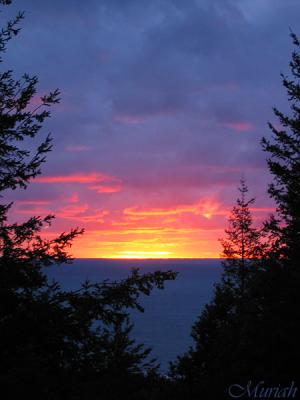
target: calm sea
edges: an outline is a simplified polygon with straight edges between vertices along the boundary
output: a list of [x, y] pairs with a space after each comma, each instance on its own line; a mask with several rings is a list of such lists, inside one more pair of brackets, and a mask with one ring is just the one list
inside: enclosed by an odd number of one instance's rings
[[169, 361], [175, 360], [176, 356], [184, 353], [192, 343], [190, 336], [191, 327], [200, 313], [204, 305], [211, 299], [213, 292], [213, 285], [220, 279], [221, 267], [220, 260], [212, 259], [188, 259], [148, 260], [122, 260], [100, 259], [76, 259], [73, 264], [49, 268], [48, 273], [49, 277], [54, 278], [60, 282], [64, 289], [77, 289], [86, 278], [94, 282], [106, 279], [116, 280], [124, 278], [129, 275], [131, 268], [139, 267], [141, 272], [149, 272], [157, 270], [167, 270], [171, 269], [178, 272], [177, 280], [168, 282], [164, 290], [154, 290], [149, 297], [144, 295], [140, 302], [145, 308], [145, 313], [132, 312], [132, 320], [134, 324], [132, 335], [137, 343], [142, 343], [152, 348], [152, 355], [160, 362], [162, 371], [166, 371]]

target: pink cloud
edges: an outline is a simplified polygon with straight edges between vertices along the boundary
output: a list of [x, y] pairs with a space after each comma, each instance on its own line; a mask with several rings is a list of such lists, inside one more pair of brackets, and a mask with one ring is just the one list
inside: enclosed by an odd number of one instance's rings
[[234, 131], [239, 133], [242, 132], [248, 131], [252, 129], [254, 125], [248, 122], [227, 122], [223, 124], [226, 127], [234, 130]]
[[92, 173], [82, 174], [78, 173], [80, 174], [62, 175], [44, 176], [36, 178], [35, 181], [39, 183], [81, 183], [83, 184], [88, 183], [92, 183], [108, 181], [114, 180], [116, 179], [108, 175], [101, 173]]
[[60, 208], [59, 210], [55, 212], [55, 216], [65, 219], [75, 219], [80, 222], [84, 223], [93, 222], [103, 222], [103, 217], [109, 214], [109, 211], [105, 210], [91, 210], [87, 204], [80, 205], [71, 205]]
[[16, 212], [20, 215], [43, 215], [54, 214], [56, 218], [56, 223], [59, 219], [64, 220], [74, 220], [80, 223], [96, 223], [103, 222], [103, 218], [111, 213], [107, 210], [101, 209], [93, 209], [86, 203], [82, 204], [71, 204], [60, 207], [54, 210], [40, 206], [30, 205], [24, 208], [18, 208]]
[[161, 208], [147, 208], [143, 209], [139, 207], [133, 207], [125, 208], [123, 212], [126, 217], [131, 220], [135, 220], [137, 216], [137, 218], [155, 217], [174, 216], [178, 215], [187, 214], [201, 215], [207, 219], [211, 219], [215, 215], [227, 215], [227, 211], [220, 202], [212, 198], [201, 198], [197, 203], [186, 205], [184, 204], [173, 207]]
[[21, 205], [46, 205], [50, 204], [50, 201], [46, 200], [18, 200], [15, 202]]
[[110, 212], [106, 210], [102, 210], [98, 211], [95, 211], [86, 215], [81, 215], [80, 217], [76, 217], [76, 219], [83, 223], [103, 223], [104, 221], [104, 217], [110, 214]]
[[43, 207], [36, 205], [38, 206], [31, 206], [23, 208], [18, 208], [17, 213], [21, 215], [44, 215], [53, 214], [53, 211], [50, 211], [50, 210]]
[[154, 117], [167, 117], [174, 116], [177, 112], [178, 111], [174, 108], [170, 107], [166, 107], [161, 109], [156, 110], [152, 110], [148, 112], [144, 112], [143, 114], [127, 113], [118, 113], [113, 117], [114, 121], [120, 123], [124, 124], [133, 125], [140, 124], [144, 122], [148, 119]]
[[63, 218], [78, 218], [80, 214], [81, 214], [87, 211], [89, 207], [88, 206], [87, 204], [83, 204], [79, 205], [70, 205], [63, 207], [57, 211], [55, 211], [56, 216]]
[[68, 198], [65, 200], [68, 201], [71, 203], [77, 203], [79, 199], [78, 195], [79, 194], [75, 193], [73, 194]]
[[112, 184], [110, 185], [98, 185], [90, 186], [89, 189], [94, 190], [98, 193], [115, 193], [120, 192], [122, 187], [121, 186], [120, 184]]

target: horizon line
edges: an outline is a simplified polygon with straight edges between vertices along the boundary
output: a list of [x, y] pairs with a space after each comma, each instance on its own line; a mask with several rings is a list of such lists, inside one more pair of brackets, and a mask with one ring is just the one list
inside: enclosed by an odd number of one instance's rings
[[168, 257], [170, 258], [165, 257], [161, 258], [155, 257], [131, 257], [101, 257], [73, 257], [73, 260], [79, 259], [83, 259], [88, 260], [88, 259], [99, 260], [115, 260], [122, 261], [131, 260], [129, 261], [135, 260], [139, 261], [144, 260], [222, 260], [225, 258], [219, 257]]

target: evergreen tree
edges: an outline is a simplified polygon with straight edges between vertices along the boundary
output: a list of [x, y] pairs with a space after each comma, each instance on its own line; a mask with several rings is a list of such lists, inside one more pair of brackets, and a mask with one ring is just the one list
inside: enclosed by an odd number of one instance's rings
[[254, 200], [245, 201], [246, 188], [243, 183], [240, 189], [242, 196], [238, 201], [229, 220], [229, 229], [226, 230], [227, 238], [223, 241], [224, 270], [220, 284], [216, 285], [214, 297], [211, 303], [206, 306], [192, 330], [194, 347], [171, 367], [174, 378], [184, 387], [190, 398], [196, 398], [202, 393], [208, 398], [229, 398], [225, 388], [234, 381], [246, 385], [249, 380], [264, 381], [272, 385], [290, 383], [294, 380], [299, 387], [299, 377], [298, 368], [300, 360], [300, 316], [299, 312], [300, 294], [300, 271], [299, 267], [300, 251], [300, 86], [300, 56], [298, 51], [300, 43], [295, 33], [290, 33], [296, 49], [292, 54], [290, 65], [292, 78], [281, 75], [283, 84], [287, 92], [291, 110], [290, 116], [274, 108], [274, 112], [282, 128], [278, 128], [269, 123], [272, 134], [270, 138], [262, 138], [262, 148], [269, 153], [268, 166], [274, 178], [269, 187], [269, 193], [277, 205], [276, 213], [266, 221], [261, 232], [253, 228], [249, 206]]
[[[242, 196], [238, 201], [229, 220], [229, 229], [226, 230], [227, 238], [223, 241], [224, 270], [220, 284], [216, 285], [214, 297], [211, 303], [206, 306], [193, 328], [194, 347], [172, 366], [172, 373], [176, 380], [180, 382], [192, 398], [197, 398], [201, 392], [208, 398], [229, 398], [225, 388], [234, 381], [246, 385], [249, 380], [264, 381], [272, 385], [290, 383], [294, 380], [299, 387], [298, 368], [300, 357], [300, 316], [299, 312], [300, 294], [299, 258], [300, 254], [300, 101], [300, 55], [294, 50], [290, 64], [292, 79], [282, 75], [283, 86], [286, 88], [291, 109], [291, 115], [287, 115], [275, 108], [274, 113], [278, 117], [282, 130], [269, 123], [272, 134], [271, 138], [262, 138], [263, 149], [269, 153], [268, 164], [269, 169], [274, 178], [269, 187], [269, 193], [277, 205], [276, 213], [267, 220], [261, 233], [251, 226], [252, 221], [249, 207], [254, 200], [245, 201], [246, 188], [243, 183], [240, 189]], [[291, 36], [296, 49], [300, 46], [298, 38], [292, 32]]]
[[291, 78], [281, 74], [283, 85], [287, 92], [291, 112], [289, 116], [274, 107], [274, 112], [279, 121], [281, 128], [269, 123], [271, 131], [271, 138], [262, 138], [262, 148], [269, 154], [268, 163], [269, 170], [273, 177], [273, 181], [269, 186], [269, 194], [275, 201], [277, 206], [276, 213], [265, 222], [265, 230], [270, 244], [266, 259], [267, 267], [264, 273], [260, 277], [255, 295], [260, 306], [259, 312], [261, 317], [253, 321], [254, 328], [259, 333], [256, 337], [257, 346], [261, 348], [265, 359], [261, 364], [261, 374], [270, 379], [285, 381], [297, 380], [299, 376], [297, 366], [300, 361], [300, 347], [299, 343], [300, 329], [300, 314], [298, 305], [300, 301], [300, 271], [299, 267], [300, 251], [300, 110], [299, 106], [300, 94], [299, 78], [300, 74], [300, 56], [298, 52], [300, 43], [296, 35], [291, 32], [291, 37], [295, 46], [290, 64]]
[[269, 194], [275, 201], [277, 205], [277, 214], [270, 219], [266, 225], [269, 232], [272, 235], [274, 244], [273, 249], [274, 253], [278, 259], [285, 259], [285, 264], [298, 270], [300, 255], [300, 103], [300, 85], [299, 81], [300, 75], [300, 56], [297, 50], [300, 46], [300, 42], [295, 34], [291, 32], [291, 37], [296, 48], [293, 52], [290, 66], [292, 78], [282, 75], [282, 83], [287, 92], [291, 110], [291, 114], [287, 115], [274, 107], [274, 112], [282, 128], [277, 128], [273, 124], [269, 123], [272, 134], [270, 139], [263, 137], [262, 142], [263, 150], [269, 153], [268, 164], [269, 169], [274, 178], [269, 187]]
[[[56, 238], [48, 240], [41, 233], [42, 228], [53, 221], [53, 216], [33, 217], [23, 223], [8, 223], [8, 214], [12, 205], [3, 203], [0, 207], [0, 384], [3, 394], [6, 390], [12, 398], [19, 396], [48, 399], [90, 399], [102, 397], [107, 399], [134, 398], [144, 391], [143, 386], [148, 386], [151, 393], [151, 384], [157, 377], [154, 362], [148, 359], [149, 350], [130, 339], [131, 325], [129, 319], [129, 309], [143, 310], [139, 303], [140, 294], [149, 295], [154, 287], [162, 289], [166, 280], [175, 278], [176, 274], [170, 271], [142, 275], [134, 269], [129, 277], [119, 282], [106, 281], [93, 284], [86, 282], [76, 291], [64, 291], [57, 282], [50, 282], [45, 270], [53, 265], [72, 262], [67, 250], [76, 236], [83, 232], [79, 228], [63, 233]], [[0, 191], [2, 195], [6, 189], [25, 189], [32, 178], [41, 172], [40, 168], [52, 146], [50, 134], [32, 152], [21, 146], [25, 139], [35, 139], [40, 132], [45, 119], [50, 116], [49, 107], [59, 101], [58, 90], [42, 97], [38, 107], [31, 106], [38, 79], [25, 74], [21, 80], [15, 80], [11, 70], [0, 73]], [[19, 32], [19, 23], [23, 17], [21, 13], [0, 32], [0, 55], [5, 52], [7, 43]], [[10, 4], [10, 0], [0, 0], [0, 7]]]
[[227, 237], [221, 240], [223, 247], [223, 270], [220, 282], [216, 284], [213, 298], [211, 302], [205, 306], [200, 316], [192, 328], [192, 336], [194, 344], [186, 354], [171, 365], [171, 374], [176, 381], [182, 383], [190, 398], [198, 398], [202, 395], [206, 398], [213, 399], [229, 398], [226, 391], [233, 379], [246, 379], [251, 364], [246, 363], [248, 352], [245, 339], [245, 335], [251, 330], [251, 317], [256, 310], [256, 305], [251, 297], [257, 277], [262, 269], [264, 248], [261, 231], [254, 227], [250, 207], [254, 202], [253, 198], [248, 200], [246, 196], [248, 191], [245, 181], [241, 180], [240, 194], [229, 218], [229, 227], [225, 230]]
[[253, 226], [253, 219], [251, 214], [250, 207], [255, 201], [254, 197], [248, 200], [246, 198], [248, 190], [244, 180], [242, 178], [239, 190], [240, 194], [229, 218], [229, 226], [225, 231], [227, 237], [221, 240], [223, 251], [221, 257], [225, 259], [222, 263], [224, 270], [223, 279], [225, 283], [236, 290], [238, 296], [243, 297], [247, 289], [248, 283], [251, 284], [253, 275], [257, 272], [257, 268], [261, 265], [261, 260], [264, 253], [264, 247], [262, 243], [262, 232]]

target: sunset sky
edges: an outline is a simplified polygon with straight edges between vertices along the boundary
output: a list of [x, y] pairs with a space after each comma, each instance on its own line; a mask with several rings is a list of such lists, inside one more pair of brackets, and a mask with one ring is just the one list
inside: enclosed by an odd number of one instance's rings
[[296, 0], [53, 0], [49, 1], [17, 0], [1, 16], [1, 24], [17, 10], [25, 10], [22, 32], [9, 46], [3, 67], [13, 69], [17, 78], [25, 72], [39, 76], [38, 96], [57, 87], [61, 90], [61, 103], [53, 108], [52, 116], [42, 133], [53, 132], [54, 147], [43, 167], [43, 172], [26, 190], [7, 193], [6, 198], [15, 200], [12, 219], [21, 221], [33, 215], [56, 214], [56, 221], [46, 232], [49, 237], [77, 226], [85, 228], [85, 234], [73, 244], [72, 253], [77, 257], [153, 258], [180, 257], [218, 257], [221, 249], [217, 239], [224, 236], [228, 214], [236, 199], [238, 182], [244, 175], [252, 195], [257, 198], [253, 212], [257, 225], [271, 212], [273, 205], [266, 195], [268, 177], [265, 158], [260, 146], [261, 136], [269, 134], [267, 120], [274, 121], [272, 106], [287, 110], [286, 97], [280, 81], [280, 72], [287, 72], [292, 47], [289, 35], [289, 27], [299, 34], [300, 1]]

